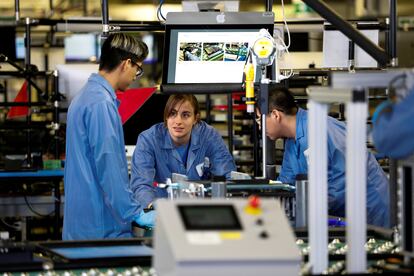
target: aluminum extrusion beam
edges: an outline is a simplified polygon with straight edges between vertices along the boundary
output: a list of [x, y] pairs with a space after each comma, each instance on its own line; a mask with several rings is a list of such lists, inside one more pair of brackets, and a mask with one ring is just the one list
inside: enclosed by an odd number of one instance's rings
[[331, 73], [331, 88], [337, 89], [348, 88], [355, 88], [359, 87], [370, 88], [387, 88], [392, 80], [399, 76], [404, 76], [402, 75], [410, 76], [411, 79], [414, 79], [414, 69], [388, 69], [390, 70], [368, 71], [358, 71], [354, 73], [342, 72], [335, 72]]
[[375, 44], [358, 31], [357, 29], [348, 22], [343, 19], [333, 10], [328, 7], [324, 2], [317, 0], [301, 0], [313, 9], [320, 15], [332, 24], [337, 28], [345, 35], [359, 46], [371, 56], [380, 64], [383, 66], [386, 66], [390, 60], [388, 54], [381, 48]]
[[362, 273], [366, 271], [366, 254], [364, 246], [366, 239], [366, 212], [360, 210], [366, 210], [366, 150], [365, 145], [367, 108], [365, 91], [354, 91], [350, 89], [333, 89], [329, 87], [308, 87], [309, 99], [309, 148], [310, 152], [309, 165], [309, 220], [310, 262], [314, 274], [320, 274], [326, 271], [328, 262], [327, 245], [328, 235], [326, 222], [328, 213], [327, 206], [327, 185], [327, 108], [328, 104], [336, 102], [343, 102], [347, 104], [349, 119], [347, 131], [346, 164], [346, 191], [347, 239], [350, 252], [347, 256], [347, 271], [353, 273]]
[[312, 274], [322, 274], [327, 270], [328, 264], [328, 230], [327, 226], [328, 216], [328, 208], [327, 157], [327, 104], [321, 103], [312, 98], [313, 93], [310, 91], [310, 97], [308, 105], [309, 109], [309, 117], [308, 121], [309, 131], [309, 148], [310, 152], [309, 159], [309, 185], [308, 190], [309, 194], [308, 199], [309, 207], [308, 212], [309, 220], [309, 246], [310, 244], [309, 260], [312, 270]]
[[15, 20], [18, 21], [20, 20], [20, 7], [19, 0], [15, 0]]
[[391, 58], [391, 65], [393, 66], [397, 66], [398, 64], [397, 51], [397, 7], [396, 0], [390, 0], [389, 4], [390, 8], [390, 12], [389, 16], [390, 20], [389, 25], [389, 54]]
[[109, 35], [109, 13], [108, 0], [101, 0], [102, 16], [102, 37], [105, 38]]
[[357, 91], [352, 91], [353, 97], [352, 101], [348, 102], [346, 106], [348, 117], [347, 124], [346, 147], [346, 215], [347, 219], [346, 236], [348, 246], [346, 262], [347, 268], [347, 273], [362, 273], [366, 272], [367, 264], [367, 260], [365, 248], [366, 236], [366, 224], [367, 220], [366, 209], [367, 164], [366, 159], [367, 152], [366, 145], [366, 126], [367, 112], [366, 90], [359, 90]]

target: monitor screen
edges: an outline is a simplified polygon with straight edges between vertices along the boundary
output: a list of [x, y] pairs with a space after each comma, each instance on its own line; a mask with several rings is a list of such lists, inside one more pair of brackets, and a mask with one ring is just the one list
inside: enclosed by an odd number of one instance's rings
[[[243, 71], [249, 50], [258, 37], [260, 29], [264, 28], [273, 34], [274, 14], [270, 12], [238, 12], [224, 12], [207, 12], [195, 13], [187, 12], [186, 15], [172, 13], [168, 13], [165, 40], [165, 51], [163, 71], [163, 80], [162, 89], [171, 92], [189, 92], [196, 87], [202, 92], [208, 93], [211, 88], [215, 89], [213, 84], [219, 84], [225, 88], [227, 83], [232, 90], [231, 84], [241, 85], [243, 78]], [[181, 91], [185, 84], [189, 84], [190, 91]]]
[[15, 60], [16, 56], [15, 33], [16, 33], [15, 28], [14, 26], [0, 26], [1, 39], [0, 46], [0, 53], [5, 55], [11, 60]]
[[65, 37], [64, 41], [65, 49], [65, 59], [68, 61], [95, 61], [98, 59], [98, 55], [99, 43], [96, 34], [74, 34], [68, 37]]
[[249, 47], [253, 44], [257, 36], [257, 30], [239, 30], [235, 31], [230, 29], [218, 30], [214, 32], [209, 31], [207, 35], [205, 31], [193, 30], [188, 29], [186, 30], [175, 30], [171, 33], [177, 36], [177, 47], [173, 47], [170, 58], [175, 60], [175, 66], [171, 62], [172, 68], [169, 68], [168, 83], [241, 83], [243, 76], [243, 70], [247, 56]]
[[[148, 55], [144, 61], [144, 64], [148, 64], [155, 63], [157, 60], [157, 55], [156, 50], [157, 44], [155, 40], [154, 35], [153, 33], [146, 33], [142, 35], [132, 34], [135, 37], [139, 40], [141, 40], [147, 44], [148, 48]], [[99, 60], [101, 54], [101, 50], [102, 46], [104, 40], [99, 36], [95, 36], [96, 54], [96, 60]]]
[[16, 53], [16, 59], [24, 59], [25, 57], [25, 52], [24, 37], [16, 37], [15, 41]]
[[241, 224], [233, 206], [234, 205], [179, 205], [178, 208], [185, 226], [186, 230], [242, 230]]
[[142, 36], [142, 41], [145, 42], [148, 47], [148, 55], [144, 61], [145, 64], [148, 64], [153, 63], [157, 61], [157, 58], [155, 50], [156, 44], [155, 46], [154, 35], [152, 34], [146, 34]]
[[110, 246], [99, 246], [77, 247], [69, 247], [53, 248], [49, 250], [63, 256], [68, 259], [80, 259], [103, 258], [110, 258], [133, 257], [138, 257], [152, 256], [152, 249], [146, 246], [142, 245], [114, 245]]

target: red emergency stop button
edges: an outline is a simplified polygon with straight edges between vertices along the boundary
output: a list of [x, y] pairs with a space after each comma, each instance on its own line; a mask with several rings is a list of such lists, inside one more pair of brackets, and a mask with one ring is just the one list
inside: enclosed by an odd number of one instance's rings
[[262, 213], [262, 209], [260, 207], [260, 199], [258, 196], [254, 195], [248, 198], [248, 202], [246, 208], [245, 206], [245, 211], [247, 214], [254, 215], [258, 215]]
[[260, 199], [257, 195], [253, 195], [248, 198], [249, 206], [251, 206], [253, 208], [259, 208], [260, 206]]

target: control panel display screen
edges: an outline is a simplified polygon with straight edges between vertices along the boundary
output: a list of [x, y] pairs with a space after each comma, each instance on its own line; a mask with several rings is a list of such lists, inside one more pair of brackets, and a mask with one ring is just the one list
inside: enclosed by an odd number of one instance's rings
[[185, 226], [186, 230], [242, 230], [240, 222], [236, 212], [232, 205], [179, 205], [178, 208]]

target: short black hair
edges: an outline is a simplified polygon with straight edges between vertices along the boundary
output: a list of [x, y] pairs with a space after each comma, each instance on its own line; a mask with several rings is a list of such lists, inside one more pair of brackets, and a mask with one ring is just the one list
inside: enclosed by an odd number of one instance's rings
[[148, 54], [148, 49], [147, 45], [143, 42], [136, 39], [132, 36], [127, 34], [121, 33], [115, 33], [109, 35], [104, 42], [101, 49], [101, 55], [100, 59], [99, 70], [104, 70], [110, 72], [114, 70], [123, 60], [130, 59], [135, 63], [144, 61]]
[[294, 115], [296, 114], [298, 110], [298, 106], [292, 94], [288, 89], [284, 88], [274, 88], [269, 91], [269, 112], [270, 112], [275, 109], [283, 112], [288, 115]]

